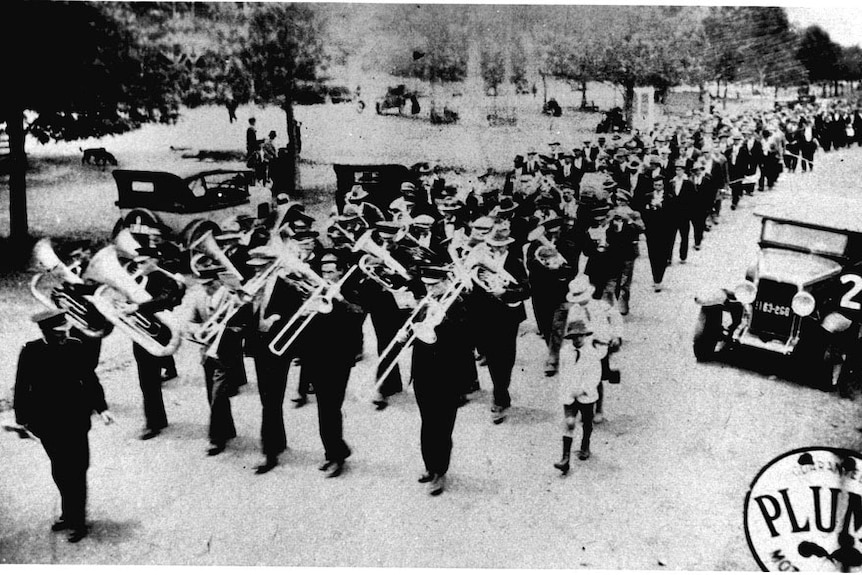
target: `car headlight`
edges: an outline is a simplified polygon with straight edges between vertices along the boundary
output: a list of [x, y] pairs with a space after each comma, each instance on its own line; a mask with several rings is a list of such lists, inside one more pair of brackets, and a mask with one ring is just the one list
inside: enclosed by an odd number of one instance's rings
[[745, 281], [737, 285], [734, 291], [734, 296], [736, 300], [745, 305], [751, 304], [756, 299], [757, 287], [753, 282]]
[[803, 291], [799, 291], [793, 298], [791, 304], [791, 308], [794, 313], [802, 317], [805, 317], [809, 315], [814, 311], [816, 302], [814, 298], [810, 293]]

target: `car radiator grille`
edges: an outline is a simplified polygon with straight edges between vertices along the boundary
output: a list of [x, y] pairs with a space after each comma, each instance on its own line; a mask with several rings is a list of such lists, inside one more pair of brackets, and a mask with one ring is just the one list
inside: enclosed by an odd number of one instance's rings
[[756, 299], [753, 305], [751, 322], [749, 328], [749, 333], [767, 339], [785, 339], [790, 336], [795, 315], [791, 309], [792, 298], [797, 293], [796, 285], [780, 283], [769, 280], [761, 280], [759, 284]]

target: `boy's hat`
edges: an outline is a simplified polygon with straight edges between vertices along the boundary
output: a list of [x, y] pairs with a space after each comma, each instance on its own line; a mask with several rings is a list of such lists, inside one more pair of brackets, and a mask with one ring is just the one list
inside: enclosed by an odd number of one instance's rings
[[574, 279], [570, 281], [568, 287], [569, 291], [566, 297], [567, 301], [582, 305], [589, 302], [596, 289], [590, 284], [589, 280], [585, 274], [578, 274]]

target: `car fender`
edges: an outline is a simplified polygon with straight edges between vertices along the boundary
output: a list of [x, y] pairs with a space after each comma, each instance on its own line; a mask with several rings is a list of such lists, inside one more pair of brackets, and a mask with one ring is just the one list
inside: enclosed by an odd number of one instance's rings
[[827, 332], [831, 334], [838, 334], [847, 331], [854, 323], [844, 315], [838, 312], [831, 312], [822, 320], [821, 327]]
[[715, 288], [717, 289], [706, 290], [696, 295], [694, 299], [697, 304], [703, 307], [725, 306], [731, 298], [730, 294], [728, 290]]

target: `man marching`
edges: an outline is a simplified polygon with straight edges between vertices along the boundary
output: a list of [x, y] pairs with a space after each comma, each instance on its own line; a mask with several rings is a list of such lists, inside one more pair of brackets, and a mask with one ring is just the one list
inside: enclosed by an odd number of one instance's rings
[[107, 408], [103, 389], [79, 340], [69, 337], [70, 326], [63, 311], [54, 310], [35, 314], [32, 318], [42, 332], [43, 338], [26, 343], [20, 354], [14, 391], [14, 407], [16, 422], [39, 438], [51, 462], [52, 476], [61, 496], [62, 510], [60, 518], [51, 527], [51, 531], [71, 530], [68, 541], [74, 543], [86, 537], [88, 530], [86, 523], [87, 471], [90, 459], [88, 433], [91, 427], [90, 417], [93, 412], [98, 412], [106, 426], [114, 421]]

